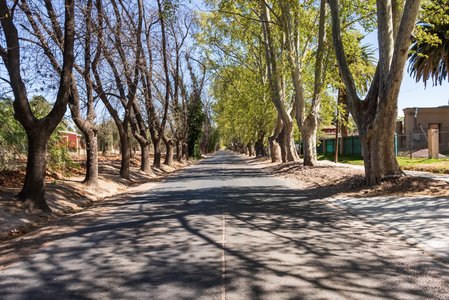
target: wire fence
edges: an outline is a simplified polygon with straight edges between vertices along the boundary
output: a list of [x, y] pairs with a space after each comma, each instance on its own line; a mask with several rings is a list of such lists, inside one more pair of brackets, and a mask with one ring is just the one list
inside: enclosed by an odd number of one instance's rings
[[[397, 156], [401, 156], [413, 158], [429, 158], [429, 140], [428, 132], [417, 132], [411, 133], [397, 134], [396, 144], [397, 146]], [[438, 158], [444, 158], [448, 156], [449, 152], [449, 131], [440, 131], [436, 133], [439, 136], [434, 137], [438, 146]]]
[[[421, 132], [407, 133], [395, 134], [395, 150], [396, 156], [415, 158], [429, 158], [429, 141], [428, 132], [423, 131]], [[339, 137], [338, 145], [339, 151], [339, 155], [352, 156], [362, 156], [362, 147], [359, 135], [358, 136]], [[449, 157], [449, 130], [447, 131], [437, 131], [436, 142], [438, 145], [438, 158], [444, 158]], [[336, 145], [335, 138], [320, 139], [317, 148], [317, 152], [320, 154], [334, 154]]]

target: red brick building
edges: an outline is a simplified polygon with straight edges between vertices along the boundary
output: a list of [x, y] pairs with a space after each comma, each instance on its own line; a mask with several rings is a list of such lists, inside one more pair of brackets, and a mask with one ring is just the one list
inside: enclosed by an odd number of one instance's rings
[[75, 132], [67, 131], [59, 131], [60, 137], [61, 135], [61, 140], [66, 144], [69, 149], [69, 150], [79, 152], [81, 148], [81, 135]]

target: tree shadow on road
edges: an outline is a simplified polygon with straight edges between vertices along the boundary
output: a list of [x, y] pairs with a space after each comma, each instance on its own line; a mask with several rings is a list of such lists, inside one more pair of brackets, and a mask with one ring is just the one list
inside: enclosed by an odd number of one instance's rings
[[[48, 297], [86, 299], [110, 298], [193, 299], [221, 299], [224, 289], [229, 299], [330, 299], [334, 298], [435, 299], [448, 297], [449, 273], [447, 266], [425, 255], [344, 211], [330, 207], [321, 200], [329, 196], [319, 188], [297, 190], [279, 184], [263, 186], [265, 176], [257, 169], [237, 167], [238, 162], [224, 167], [218, 162], [200, 164], [194, 171], [182, 172], [176, 177], [166, 179], [165, 184], [143, 194], [130, 195], [100, 204], [92, 211], [87, 211], [62, 221], [32, 237], [26, 237], [11, 247], [1, 247], [0, 252], [2, 256], [8, 251], [27, 254], [41, 248], [37, 254], [22, 257], [20, 263], [0, 272], [0, 289], [4, 297], [43, 299]], [[232, 180], [243, 177], [260, 179], [244, 186], [234, 186]], [[204, 186], [190, 187], [189, 181], [204, 182]], [[205, 184], [217, 178], [223, 185]]]

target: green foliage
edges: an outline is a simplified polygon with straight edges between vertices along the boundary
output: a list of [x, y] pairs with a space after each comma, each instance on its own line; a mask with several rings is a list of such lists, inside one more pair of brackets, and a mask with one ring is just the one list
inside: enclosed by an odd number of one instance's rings
[[187, 139], [188, 151], [188, 155], [191, 157], [200, 158], [201, 156], [200, 150], [199, 143], [203, 126], [205, 119], [205, 115], [203, 111], [203, 105], [200, 96], [193, 93], [188, 105], [188, 135]]
[[202, 155], [201, 152], [201, 148], [198, 140], [194, 145], [192, 154], [189, 156], [195, 159], [201, 159]]
[[[363, 159], [360, 155], [339, 155], [338, 158], [338, 162], [343, 163], [357, 165], [362, 165], [364, 164]], [[335, 157], [333, 153], [329, 153], [325, 154], [319, 154], [318, 156], [318, 160], [325, 160], [334, 161]]]
[[217, 102], [213, 107], [215, 113], [218, 126], [224, 144], [229, 144], [236, 140], [244, 144], [256, 141], [260, 135], [267, 136], [272, 129], [276, 121], [276, 114], [273, 106], [270, 102], [266, 85], [260, 82], [258, 75], [243, 67], [236, 66], [224, 68], [218, 71], [218, 75], [214, 80], [212, 84], [212, 93]]
[[376, 10], [376, 0], [340, 0], [339, 3], [341, 16], [342, 26], [343, 31], [358, 29], [362, 28], [364, 32], [372, 32], [377, 25]]
[[[11, 166], [16, 159], [26, 157], [28, 146], [27, 136], [25, 131], [18, 121], [14, 119], [13, 101], [10, 99], [0, 99], [0, 124], [3, 124], [0, 128], [0, 168], [7, 168]], [[67, 130], [67, 126], [62, 122], [51, 135], [48, 144], [48, 166], [51, 171], [63, 171], [69, 168], [76, 167], [69, 154], [67, 146], [61, 143], [61, 139], [58, 132], [62, 130]], [[51, 111], [52, 106], [43, 96], [34, 96], [30, 101], [30, 106], [36, 118], [40, 119], [44, 117]]]
[[0, 125], [1, 123], [0, 132], [0, 168], [6, 167], [10, 161], [17, 159], [19, 155], [26, 153], [27, 147], [27, 139], [26, 134], [22, 127], [13, 117], [14, 113], [13, 107], [12, 100], [8, 99], [0, 99]]
[[98, 131], [97, 136], [98, 146], [99, 150], [106, 154], [113, 151], [113, 149], [118, 149], [120, 145], [119, 137], [119, 133], [117, 128], [113, 120], [110, 119], [105, 121], [98, 125]]
[[42, 96], [33, 96], [31, 100], [30, 101], [30, 106], [32, 111], [34, 115], [37, 119], [41, 119], [48, 115], [52, 109], [52, 105]]
[[425, 85], [430, 78], [434, 85], [441, 84], [447, 77], [449, 66], [449, 3], [445, 0], [432, 0], [424, 4], [420, 15], [416, 33], [415, 41], [411, 47], [408, 71], [417, 81], [423, 80]]
[[220, 141], [220, 134], [218, 128], [212, 128], [212, 132], [210, 133], [209, 138], [207, 142], [207, 152], [210, 153], [214, 152], [214, 151], [218, 150]]
[[69, 150], [68, 145], [61, 140], [59, 134], [53, 134], [50, 138], [48, 146], [48, 153], [47, 157], [48, 161], [48, 167], [50, 171], [57, 172], [62, 172], [63, 174], [68, 173], [75, 168], [79, 168], [78, 164], [72, 160]]
[[175, 22], [177, 17], [176, 11], [178, 10], [180, 3], [180, 1], [178, 0], [163, 0], [161, 4], [162, 4], [162, 13], [164, 18], [170, 22]]

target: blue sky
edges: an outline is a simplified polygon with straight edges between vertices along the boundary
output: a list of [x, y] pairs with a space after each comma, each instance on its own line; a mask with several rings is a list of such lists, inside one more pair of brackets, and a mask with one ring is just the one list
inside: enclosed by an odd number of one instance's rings
[[432, 82], [428, 81], [426, 89], [424, 86], [424, 82], [420, 82], [416, 83], [414, 79], [409, 76], [409, 74], [404, 74], [404, 76], [399, 96], [398, 103], [398, 107], [402, 116], [402, 109], [408, 107], [433, 107], [437, 106], [448, 105], [449, 97], [449, 83], [445, 82], [442, 86], [432, 86]]
[[[442, 86], [433, 86], [431, 81], [427, 81], [427, 87], [425, 87], [423, 82], [416, 82], [407, 72], [408, 62], [405, 67], [404, 74], [398, 101], [398, 115], [403, 116], [403, 109], [409, 107], [432, 107], [445, 105], [449, 105], [449, 82], [444, 82]], [[377, 30], [365, 36], [364, 43], [370, 44], [373, 48], [377, 48]], [[196, 9], [204, 10], [204, 3], [200, 0], [192, 0], [191, 3]]]
[[[404, 108], [413, 107], [435, 107], [437, 106], [448, 105], [449, 97], [449, 83], [444, 81], [442, 86], [432, 86], [432, 82], [428, 80], [426, 88], [423, 82], [416, 82], [407, 72], [408, 62], [407, 62], [401, 87], [398, 100], [398, 115], [402, 117]], [[365, 36], [364, 43], [372, 45], [373, 47], [377, 47], [377, 32], [373, 32]]]

